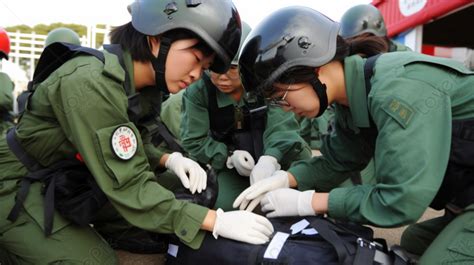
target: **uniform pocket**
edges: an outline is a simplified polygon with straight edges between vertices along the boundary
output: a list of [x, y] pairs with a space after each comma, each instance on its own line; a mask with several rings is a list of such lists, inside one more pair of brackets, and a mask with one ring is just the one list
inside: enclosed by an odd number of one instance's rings
[[[143, 148], [142, 141], [137, 129], [133, 123], [128, 123], [101, 129], [95, 132], [98, 144], [98, 152], [103, 161], [102, 161], [107, 167], [109, 173], [114, 179], [114, 188], [119, 188], [123, 186], [138, 175], [139, 172], [150, 171], [150, 167]], [[121, 135], [113, 139], [117, 134], [113, 135], [120, 128], [125, 128], [125, 132], [122, 137]], [[118, 150], [121, 146], [125, 149]], [[134, 151], [130, 153], [129, 148]], [[135, 137], [135, 141], [133, 141], [133, 137]]]
[[448, 248], [448, 254], [445, 260], [440, 264], [474, 264], [474, 218], [466, 224], [464, 229], [457, 235], [453, 239]]
[[[43, 231], [45, 231], [44, 198], [44, 197], [41, 193], [42, 188], [42, 184], [38, 182], [32, 183], [27, 197], [24, 203], [24, 209], [36, 223], [40, 226]], [[61, 216], [57, 211], [54, 211], [53, 219], [53, 223], [52, 234], [56, 232], [69, 225], [70, 221]], [[20, 213], [20, 217], [23, 213]]]

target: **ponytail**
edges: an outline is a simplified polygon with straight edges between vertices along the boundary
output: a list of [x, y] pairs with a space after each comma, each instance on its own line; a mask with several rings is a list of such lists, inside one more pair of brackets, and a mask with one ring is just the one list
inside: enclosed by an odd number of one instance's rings
[[366, 58], [375, 55], [388, 52], [389, 48], [389, 39], [384, 36], [376, 36], [370, 33], [366, 33], [355, 37], [344, 39], [340, 36], [337, 37], [337, 47], [335, 56], [333, 60], [343, 61], [345, 57], [357, 54], [361, 56]]

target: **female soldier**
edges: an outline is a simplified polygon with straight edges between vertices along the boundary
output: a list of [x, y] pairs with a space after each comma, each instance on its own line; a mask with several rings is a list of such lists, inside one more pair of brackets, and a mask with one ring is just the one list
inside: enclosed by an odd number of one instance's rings
[[362, 42], [366, 36], [377, 36], [387, 43], [387, 52], [402, 51], [411, 51], [411, 49], [404, 45], [390, 39], [387, 35], [387, 31], [383, 17], [380, 11], [374, 6], [370, 4], [363, 4], [350, 7], [343, 15], [340, 22], [341, 26], [339, 35], [347, 40], [347, 39], [360, 38]]
[[[14, 83], [6, 73], [0, 72], [0, 136], [4, 134], [8, 128], [12, 127], [13, 123], [11, 113], [13, 109], [13, 95]], [[8, 60], [8, 56], [10, 51], [10, 41], [6, 31], [2, 28], [0, 28], [0, 61], [4, 59]]]
[[[182, 0], [164, 1], [140, 0], [131, 5], [132, 22], [117, 29], [111, 36], [124, 50], [122, 56], [106, 52], [90, 56], [81, 52], [84, 48], [58, 43], [52, 44], [46, 50], [65, 47], [79, 54], [63, 64], [37, 84], [16, 130], [8, 134], [8, 141], [0, 140], [0, 198], [2, 205], [0, 212], [0, 245], [16, 259], [15, 264], [48, 264], [64, 262], [70, 264], [116, 264], [117, 260], [112, 250], [91, 226], [76, 226], [54, 210], [54, 223], [50, 223], [42, 211], [49, 213], [52, 205], [43, 202], [42, 193], [48, 198], [50, 188], [67, 180], [64, 175], [75, 176], [77, 172], [63, 172], [59, 161], [69, 162], [74, 159], [84, 162], [95, 184], [114, 208], [127, 222], [136, 227], [158, 233], [173, 233], [187, 245], [198, 249], [206, 231], [212, 231], [215, 237], [221, 236], [256, 244], [266, 242], [272, 231], [272, 225], [263, 217], [238, 211], [234, 212], [213, 211], [204, 207], [175, 199], [172, 193], [157, 183], [145, 153], [139, 133], [127, 114], [127, 95], [156, 84], [155, 93], [161, 89], [176, 92], [200, 78], [203, 69], [210, 68], [218, 72], [225, 72], [237, 50], [240, 38], [240, 23], [239, 16], [231, 1], [213, 0], [199, 2]], [[159, 160], [161, 166], [168, 168], [182, 178], [188, 174], [191, 188], [199, 168], [196, 163], [177, 153], [163, 154]], [[30, 181], [43, 172], [51, 172], [49, 185], [44, 187], [37, 181]], [[137, 115], [147, 115], [146, 103]], [[93, 181], [82, 177], [80, 184]], [[153, 97], [152, 91], [148, 90], [146, 95]], [[39, 168], [28, 173], [25, 166], [31, 169]], [[20, 161], [14, 156], [21, 152]], [[21, 190], [17, 187], [21, 179]], [[9, 146], [15, 154], [10, 153]]]
[[[243, 99], [244, 90], [240, 81], [237, 65], [238, 61], [237, 54], [226, 74], [221, 74], [211, 71], [210, 75], [204, 74], [202, 79], [194, 84], [185, 91], [183, 98], [183, 112], [181, 136], [183, 147], [190, 155], [198, 161], [211, 164], [213, 168], [217, 170], [219, 190], [216, 206], [225, 210], [232, 209], [232, 202], [249, 184], [248, 178], [250, 175], [250, 185], [270, 176], [283, 165], [283, 168], [288, 168], [291, 162], [311, 157], [311, 150], [299, 135], [299, 127], [293, 113], [287, 113], [278, 108], [270, 107], [267, 114], [265, 109], [259, 112], [250, 113], [245, 108], [250, 106]], [[242, 22], [243, 30], [241, 44], [250, 31], [250, 27]], [[255, 202], [253, 207], [257, 206], [259, 202]], [[254, 159], [258, 159], [256, 165]]]
[[[409, 250], [421, 255], [420, 264], [452, 264], [458, 262], [473, 263], [472, 244], [474, 237], [473, 173], [474, 111], [474, 73], [456, 62], [409, 52], [386, 53], [366, 60], [386, 47], [368, 37], [365, 42], [348, 43], [338, 36], [339, 25], [316, 11], [301, 7], [291, 7], [275, 12], [260, 24], [250, 35], [239, 60], [244, 87], [267, 95], [271, 102], [300, 115], [313, 117], [324, 112], [328, 104], [334, 103], [336, 110], [335, 134], [325, 139], [322, 150], [323, 156], [294, 164], [287, 172], [277, 171], [274, 176], [251, 186], [236, 199], [234, 206], [267, 193], [262, 202], [262, 209], [269, 217], [279, 216], [327, 214], [334, 218], [383, 227], [395, 227], [415, 222], [429, 206], [438, 209], [446, 208], [445, 216], [414, 225], [406, 231], [401, 243]], [[334, 188], [341, 182], [366, 165], [373, 155], [375, 163], [376, 184], [341, 188]], [[294, 190], [288, 187], [297, 187], [302, 192]]]

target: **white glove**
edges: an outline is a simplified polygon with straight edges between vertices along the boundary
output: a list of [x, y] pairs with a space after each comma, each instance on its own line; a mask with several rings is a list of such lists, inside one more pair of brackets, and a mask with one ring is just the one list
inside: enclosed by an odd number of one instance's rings
[[266, 216], [269, 217], [292, 216], [312, 216], [316, 215], [316, 214], [312, 206], [312, 199], [315, 192], [311, 190], [302, 192], [294, 189], [285, 188], [272, 191], [267, 193], [261, 201], [262, 211], [267, 212]]
[[229, 169], [235, 168], [239, 174], [239, 175], [248, 177], [250, 174], [255, 165], [255, 162], [253, 158], [250, 154], [249, 152], [241, 150], [235, 150], [232, 155], [228, 157], [226, 164]]
[[280, 170], [281, 168], [280, 164], [278, 163], [277, 159], [272, 156], [269, 156], [265, 155], [260, 157], [257, 163], [253, 169], [250, 175], [250, 185], [252, 185], [257, 182], [263, 179], [270, 177], [276, 170]]
[[171, 170], [178, 176], [182, 183], [184, 187], [190, 190], [193, 195], [196, 191], [199, 193], [206, 189], [207, 183], [207, 175], [204, 169], [200, 167], [198, 163], [188, 158], [183, 157], [181, 153], [175, 152], [170, 154], [165, 164], [166, 168]]
[[281, 188], [289, 188], [289, 184], [288, 173], [285, 171], [278, 170], [271, 176], [256, 183], [245, 190], [237, 197], [233, 204], [234, 209], [238, 207], [242, 210], [252, 211], [260, 202], [260, 201], [267, 192]]
[[217, 239], [219, 235], [223, 237], [227, 238], [252, 244], [263, 244], [268, 242], [274, 230], [272, 225], [269, 220], [262, 216], [252, 213], [244, 211], [234, 211], [224, 212], [221, 208], [216, 211], [217, 216], [213, 230], [213, 236]]

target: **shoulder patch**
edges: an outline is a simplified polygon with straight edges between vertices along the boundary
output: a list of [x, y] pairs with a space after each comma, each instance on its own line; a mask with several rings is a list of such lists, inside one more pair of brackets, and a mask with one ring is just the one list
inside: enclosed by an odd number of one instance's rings
[[132, 158], [135, 154], [137, 150], [137, 140], [136, 136], [134, 132], [130, 127], [126, 126], [120, 126], [112, 133], [111, 142], [112, 148], [115, 154], [119, 159], [124, 160], [128, 160]]
[[397, 98], [393, 98], [387, 102], [383, 107], [384, 111], [388, 114], [394, 119], [404, 128], [408, 126], [412, 119], [415, 113], [415, 110], [408, 104], [402, 100]]

